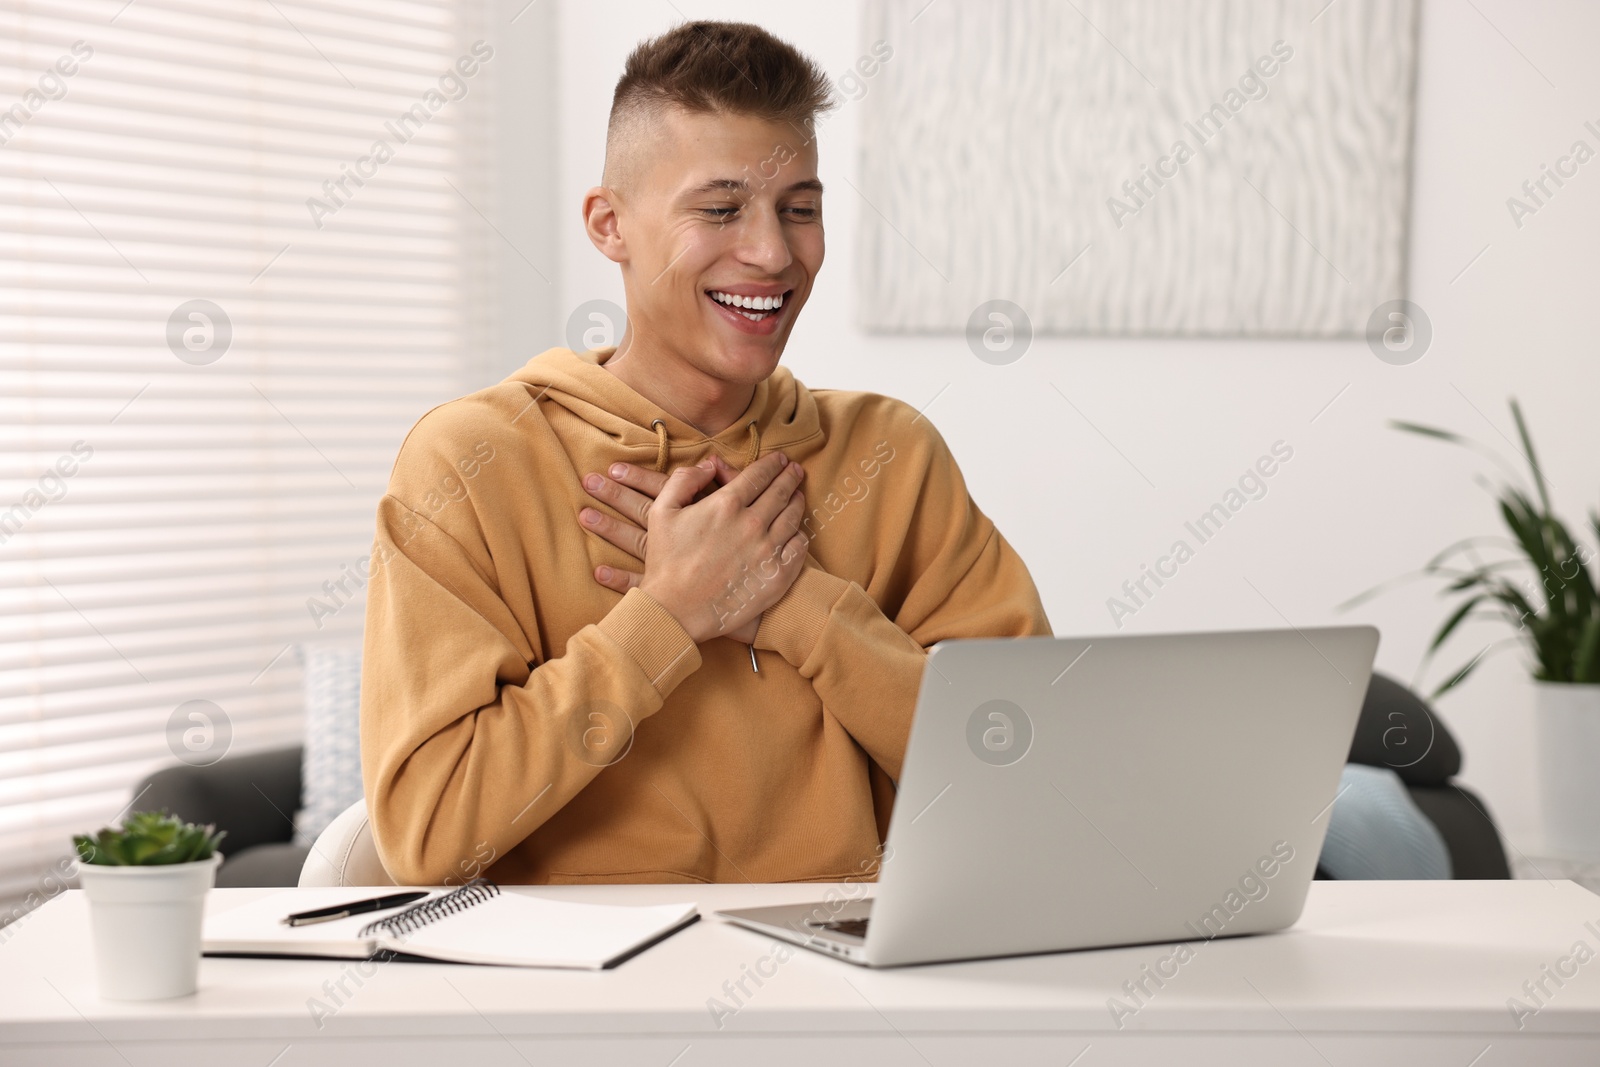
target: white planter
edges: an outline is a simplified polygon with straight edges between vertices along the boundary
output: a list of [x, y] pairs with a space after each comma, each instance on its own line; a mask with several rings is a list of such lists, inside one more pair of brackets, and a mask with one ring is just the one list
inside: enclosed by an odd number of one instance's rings
[[222, 857], [219, 852], [206, 860], [180, 864], [145, 866], [113, 866], [79, 863], [79, 881], [88, 898], [100, 996], [109, 1000], [153, 1000], [187, 995], [196, 992], [205, 896], [213, 886]]
[[1600, 858], [1600, 685], [1535, 682], [1540, 797], [1546, 848], [1556, 855], [1583, 858]]

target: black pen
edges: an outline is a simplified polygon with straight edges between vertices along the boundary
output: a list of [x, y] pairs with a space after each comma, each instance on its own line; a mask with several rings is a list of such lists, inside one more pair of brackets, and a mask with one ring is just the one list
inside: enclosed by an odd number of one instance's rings
[[428, 891], [411, 891], [372, 899], [333, 906], [290, 915], [281, 921], [290, 926], [305, 925], [337, 919], [368, 912], [387, 909], [411, 903], [428, 895]]

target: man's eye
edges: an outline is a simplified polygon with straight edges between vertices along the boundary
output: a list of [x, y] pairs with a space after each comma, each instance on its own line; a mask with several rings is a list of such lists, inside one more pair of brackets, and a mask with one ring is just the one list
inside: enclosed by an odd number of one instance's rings
[[[703, 213], [711, 217], [722, 219], [738, 212], [739, 208], [735, 207], [715, 207], [698, 209]], [[807, 219], [815, 219], [819, 213], [816, 208], [794, 207], [785, 210], [797, 217]]]

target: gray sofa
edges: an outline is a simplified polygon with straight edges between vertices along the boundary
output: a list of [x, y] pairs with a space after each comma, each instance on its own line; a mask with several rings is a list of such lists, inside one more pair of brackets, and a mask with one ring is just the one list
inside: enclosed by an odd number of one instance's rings
[[[137, 810], [167, 810], [191, 822], [212, 823], [229, 833], [222, 846], [226, 859], [217, 875], [218, 886], [294, 886], [309, 849], [293, 844], [293, 816], [301, 804], [302, 747], [295, 746], [223, 759], [210, 767], [173, 766], [157, 772], [136, 786]], [[1452, 736], [1424, 700], [1396, 680], [1374, 672], [1348, 760], [1396, 770], [1418, 808], [1438, 828], [1450, 854], [1454, 875], [1458, 879], [1510, 878], [1503, 844], [1481, 798], [1452, 781], [1461, 768], [1461, 752]]]
[[221, 846], [225, 859], [217, 874], [216, 884], [222, 887], [295, 886], [309, 848], [293, 844], [295, 813], [301, 805], [302, 746], [294, 746], [225, 758], [210, 766], [194, 767], [182, 763], [155, 772], [135, 786], [136, 810], [166, 810], [190, 822], [214, 824], [228, 833]]
[[1454, 879], [1505, 879], [1511, 877], [1503, 844], [1483, 799], [1453, 781], [1463, 765], [1459, 745], [1428, 703], [1402, 683], [1375, 671], [1371, 678], [1349, 757], [1350, 762], [1392, 769], [1398, 774], [1413, 802], [1439, 831], [1451, 858]]

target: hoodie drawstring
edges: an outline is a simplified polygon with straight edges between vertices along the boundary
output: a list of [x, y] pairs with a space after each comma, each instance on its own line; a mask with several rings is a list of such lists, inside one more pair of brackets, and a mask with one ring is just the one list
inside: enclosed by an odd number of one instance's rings
[[660, 418], [652, 421], [652, 428], [656, 431], [658, 439], [658, 452], [654, 470], [658, 473], [665, 473], [669, 455], [669, 445], [667, 431], [664, 423]]
[[746, 466], [754, 462], [759, 458], [761, 443], [761, 438], [757, 422], [753, 419], [749, 425], [751, 437], [750, 449], [746, 458]]
[[[651, 425], [656, 432], [658, 443], [658, 451], [654, 469], [659, 473], [666, 473], [670, 457], [670, 447], [666, 425], [662, 419], [654, 419]], [[746, 458], [745, 467], [759, 458], [761, 443], [759, 428], [756, 419], [749, 422], [750, 442]]]

